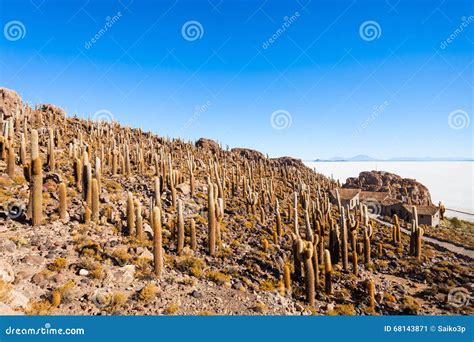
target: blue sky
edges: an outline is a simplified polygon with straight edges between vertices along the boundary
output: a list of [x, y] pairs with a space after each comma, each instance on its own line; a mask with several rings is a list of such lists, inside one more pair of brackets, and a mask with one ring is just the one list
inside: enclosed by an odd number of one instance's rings
[[[189, 1], [92, 1], [0, 0], [0, 17], [4, 35], [0, 37], [0, 85], [17, 90], [30, 103], [53, 103], [67, 109], [69, 114], [98, 116], [106, 110], [122, 123], [152, 131], [160, 135], [194, 140], [203, 137], [215, 139], [224, 145], [253, 148], [273, 156], [288, 155], [308, 159], [365, 154], [380, 158], [406, 156], [456, 156], [473, 157], [473, 74], [474, 10], [472, 1], [415, 0], [341, 1], [223, 1], [219, 0]], [[21, 31], [19, 36], [9, 30], [13, 24]], [[199, 35], [193, 37], [193, 25]], [[182, 30], [190, 24], [190, 31]]]

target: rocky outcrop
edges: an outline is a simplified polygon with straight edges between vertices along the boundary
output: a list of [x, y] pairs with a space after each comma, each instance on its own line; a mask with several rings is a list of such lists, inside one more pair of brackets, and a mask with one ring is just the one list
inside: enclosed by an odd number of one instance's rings
[[275, 162], [279, 165], [295, 167], [298, 168], [305, 167], [305, 166], [301, 159], [294, 158], [285, 156], [286, 157], [272, 158], [271, 161]]
[[220, 149], [218, 143], [210, 139], [202, 138], [200, 138], [195, 144], [196, 147], [210, 150], [214, 153], [218, 152]]
[[55, 105], [51, 104], [41, 104], [38, 108], [44, 112], [53, 114], [55, 116], [64, 116], [66, 115], [65, 111], [61, 108]]
[[404, 178], [392, 173], [381, 171], [365, 171], [360, 173], [358, 177], [354, 177], [348, 178], [342, 188], [357, 188], [364, 191], [383, 192], [388, 192], [391, 199], [392, 198], [407, 203], [422, 205], [432, 205], [430, 193], [427, 187], [413, 179]]
[[13, 90], [5, 88], [0, 88], [0, 116], [2, 113], [5, 117], [9, 117], [18, 109], [19, 109], [22, 104], [22, 100], [18, 93]]
[[264, 154], [258, 151], [252, 150], [253, 149], [239, 148], [234, 148], [230, 151], [237, 154], [244, 158], [251, 160], [259, 160], [265, 158]]

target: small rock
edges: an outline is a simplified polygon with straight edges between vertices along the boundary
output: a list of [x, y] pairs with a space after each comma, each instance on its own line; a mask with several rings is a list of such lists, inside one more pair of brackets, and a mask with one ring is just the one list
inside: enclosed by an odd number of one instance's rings
[[196, 290], [195, 290], [191, 293], [191, 297], [192, 296], [195, 298], [201, 298], [203, 296], [202, 293]]
[[45, 275], [42, 273], [38, 273], [34, 275], [31, 280], [33, 284], [40, 286], [45, 282]]
[[9, 303], [13, 308], [18, 307], [26, 308], [28, 305], [29, 299], [22, 293], [16, 290], [12, 290], [10, 293], [11, 302]]
[[16, 246], [14, 242], [8, 239], [4, 238], [0, 239], [0, 253], [11, 253], [15, 252], [16, 248]]
[[23, 263], [30, 265], [35, 265], [33, 266], [41, 265], [44, 261], [45, 259], [39, 255], [26, 255], [22, 260]]
[[79, 272], [79, 275], [84, 276], [85, 276], [89, 275], [89, 271], [85, 269], [81, 269]]
[[301, 304], [297, 303], [295, 305], [296, 310], [300, 312], [304, 311], [304, 308]]
[[11, 265], [5, 261], [4, 260], [0, 260], [0, 279], [4, 281], [5, 282], [10, 283], [14, 281], [15, 277], [13, 269]]

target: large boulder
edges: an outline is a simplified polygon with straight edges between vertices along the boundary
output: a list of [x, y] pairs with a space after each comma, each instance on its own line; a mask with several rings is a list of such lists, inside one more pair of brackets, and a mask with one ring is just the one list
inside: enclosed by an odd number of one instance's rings
[[210, 139], [202, 138], [200, 138], [195, 144], [195, 146], [199, 148], [208, 149], [212, 151], [213, 153], [217, 153], [220, 149], [218, 143]]
[[0, 87], [0, 116], [3, 112], [5, 118], [13, 116], [16, 110], [19, 110], [22, 105], [22, 100], [18, 93], [13, 90], [6, 88]]

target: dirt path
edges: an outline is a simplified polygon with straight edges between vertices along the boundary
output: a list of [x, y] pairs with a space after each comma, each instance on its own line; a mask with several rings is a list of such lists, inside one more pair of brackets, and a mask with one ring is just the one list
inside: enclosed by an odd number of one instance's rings
[[[426, 236], [423, 236], [423, 240], [430, 244], [435, 245], [450, 251], [458, 255], [461, 255], [469, 258], [474, 260], [474, 251], [443, 241], [438, 240], [434, 238]], [[372, 218], [381, 224], [388, 227], [392, 227], [394, 224], [384, 221], [377, 218]], [[405, 228], [401, 227], [401, 231], [409, 236], [409, 230]]]

